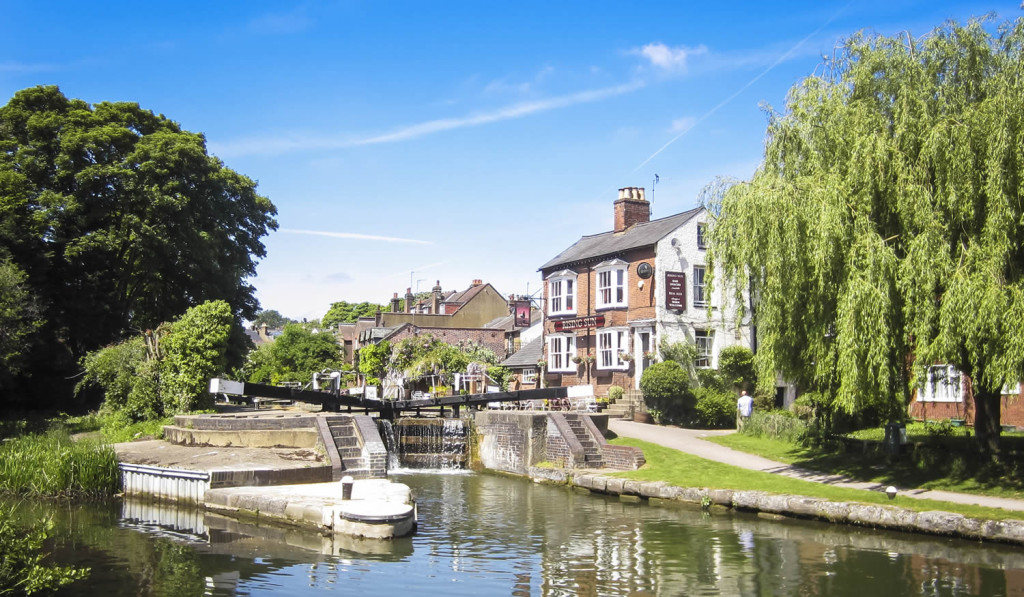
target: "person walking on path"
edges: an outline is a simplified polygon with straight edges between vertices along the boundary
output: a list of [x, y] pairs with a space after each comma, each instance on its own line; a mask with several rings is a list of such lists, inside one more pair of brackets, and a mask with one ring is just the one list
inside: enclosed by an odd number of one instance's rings
[[737, 431], [741, 431], [751, 416], [753, 408], [753, 398], [747, 394], [746, 390], [742, 390], [739, 398], [737, 402]]

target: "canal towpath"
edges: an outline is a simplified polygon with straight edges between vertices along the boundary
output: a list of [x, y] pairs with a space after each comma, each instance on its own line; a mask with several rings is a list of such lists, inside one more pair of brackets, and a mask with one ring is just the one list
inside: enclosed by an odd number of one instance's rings
[[[609, 418], [609, 430], [622, 437], [638, 439], [687, 453], [702, 458], [751, 470], [783, 475], [792, 478], [846, 488], [876, 491], [884, 491], [888, 486], [874, 482], [859, 481], [840, 475], [827, 474], [797, 467], [719, 445], [703, 438], [734, 433], [734, 430], [700, 430], [640, 423], [619, 419]], [[998, 508], [1010, 511], [1024, 511], [1024, 500], [926, 489], [897, 487], [901, 495], [914, 498]]]

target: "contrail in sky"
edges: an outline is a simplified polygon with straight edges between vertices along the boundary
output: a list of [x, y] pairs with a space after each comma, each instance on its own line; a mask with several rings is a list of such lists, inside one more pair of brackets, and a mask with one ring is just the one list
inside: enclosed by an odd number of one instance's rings
[[706, 112], [688, 127], [684, 128], [681, 132], [666, 143], [630, 172], [635, 173], [704, 120], [711, 116], [738, 96], [771, 71], [791, 55], [805, 43], [820, 32], [831, 23], [851, 5], [852, 1], [842, 7], [817, 29], [798, 42], [768, 67], [749, 81], [738, 90]]
[[211, 148], [216, 154], [224, 156], [280, 154], [295, 151], [330, 150], [403, 141], [450, 130], [480, 126], [486, 124], [525, 117], [534, 114], [581, 104], [590, 103], [632, 92], [645, 86], [644, 81], [639, 81], [609, 87], [582, 91], [562, 96], [528, 102], [517, 103], [486, 112], [477, 113], [466, 116], [431, 120], [407, 126], [387, 133], [356, 138], [289, 136], [245, 139], [223, 143], [211, 143]]
[[283, 228], [278, 230], [280, 232], [305, 235], [330, 237], [335, 238], [363, 240], [377, 241], [397, 243], [430, 244], [435, 244], [431, 241], [370, 235], [355, 233], [290, 229]]

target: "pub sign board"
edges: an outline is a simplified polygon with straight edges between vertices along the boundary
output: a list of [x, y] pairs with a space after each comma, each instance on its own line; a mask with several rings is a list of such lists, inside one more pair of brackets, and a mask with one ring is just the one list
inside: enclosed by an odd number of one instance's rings
[[556, 332], [595, 327], [602, 327], [605, 323], [605, 315], [598, 315], [579, 318], [554, 321], [554, 327]]
[[683, 272], [666, 272], [665, 276], [666, 282], [665, 288], [666, 296], [666, 308], [672, 310], [679, 310], [681, 311], [686, 309], [686, 274]]

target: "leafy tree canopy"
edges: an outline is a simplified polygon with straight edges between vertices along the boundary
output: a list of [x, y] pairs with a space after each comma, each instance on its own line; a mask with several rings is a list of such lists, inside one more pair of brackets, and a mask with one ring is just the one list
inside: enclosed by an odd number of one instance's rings
[[711, 262], [722, 265], [713, 278], [729, 280], [741, 306], [741, 290], [752, 290], [759, 345], [756, 363], [765, 381], [777, 370], [805, 386], [835, 397], [833, 407], [847, 413], [873, 409], [883, 416], [899, 417], [926, 365], [945, 362], [956, 366], [973, 380], [976, 432], [985, 447], [995, 449], [999, 431], [999, 389], [1024, 377], [1024, 78], [1021, 74], [1024, 21], [1003, 24], [995, 32], [983, 22], [944, 25], [925, 37], [854, 35], [818, 75], [807, 78], [790, 92], [785, 114], [770, 113], [764, 162], [751, 181], [731, 187], [711, 209], [720, 214], [711, 232]]
[[246, 279], [254, 275], [256, 260], [266, 254], [261, 238], [277, 227], [273, 203], [258, 194], [254, 181], [233, 171], [208, 154], [203, 135], [182, 130], [177, 123], [130, 103], [101, 103], [94, 105], [64, 96], [56, 86], [20, 90], [0, 111], [0, 257], [14, 263], [24, 274], [46, 322], [30, 367], [38, 378], [57, 379], [66, 376], [83, 353], [121, 338], [127, 330], [151, 329], [208, 300], [225, 300], [233, 315], [251, 319], [259, 306]]
[[253, 322], [256, 326], [266, 325], [270, 328], [282, 328], [289, 323], [296, 323], [296, 321], [284, 316], [276, 310], [270, 309], [272, 310], [262, 310], [258, 312]]
[[43, 322], [39, 318], [39, 312], [35, 297], [26, 285], [24, 272], [16, 265], [8, 261], [0, 261], [0, 389], [10, 383], [10, 377], [19, 372], [22, 365], [25, 345], [29, 338]]
[[343, 368], [342, 350], [333, 334], [328, 332], [314, 332], [299, 324], [288, 324], [281, 335], [272, 342], [261, 346], [250, 354], [246, 370], [248, 380], [260, 383], [278, 383], [284, 381], [310, 382], [313, 374], [325, 370], [339, 370]]
[[383, 310], [381, 305], [367, 302], [357, 303], [350, 303], [343, 301], [333, 303], [326, 314], [322, 317], [320, 322], [323, 327], [330, 329], [336, 327], [340, 323], [351, 323], [356, 321], [361, 317], [371, 317], [375, 315], [378, 309]]
[[122, 342], [89, 353], [81, 360], [85, 372], [75, 390], [96, 386], [103, 390], [105, 409], [125, 415], [135, 422], [212, 406], [212, 398], [208, 391], [209, 379], [225, 372], [229, 364], [230, 341], [238, 326], [226, 301], [211, 301], [190, 309], [176, 322], [165, 324]]

